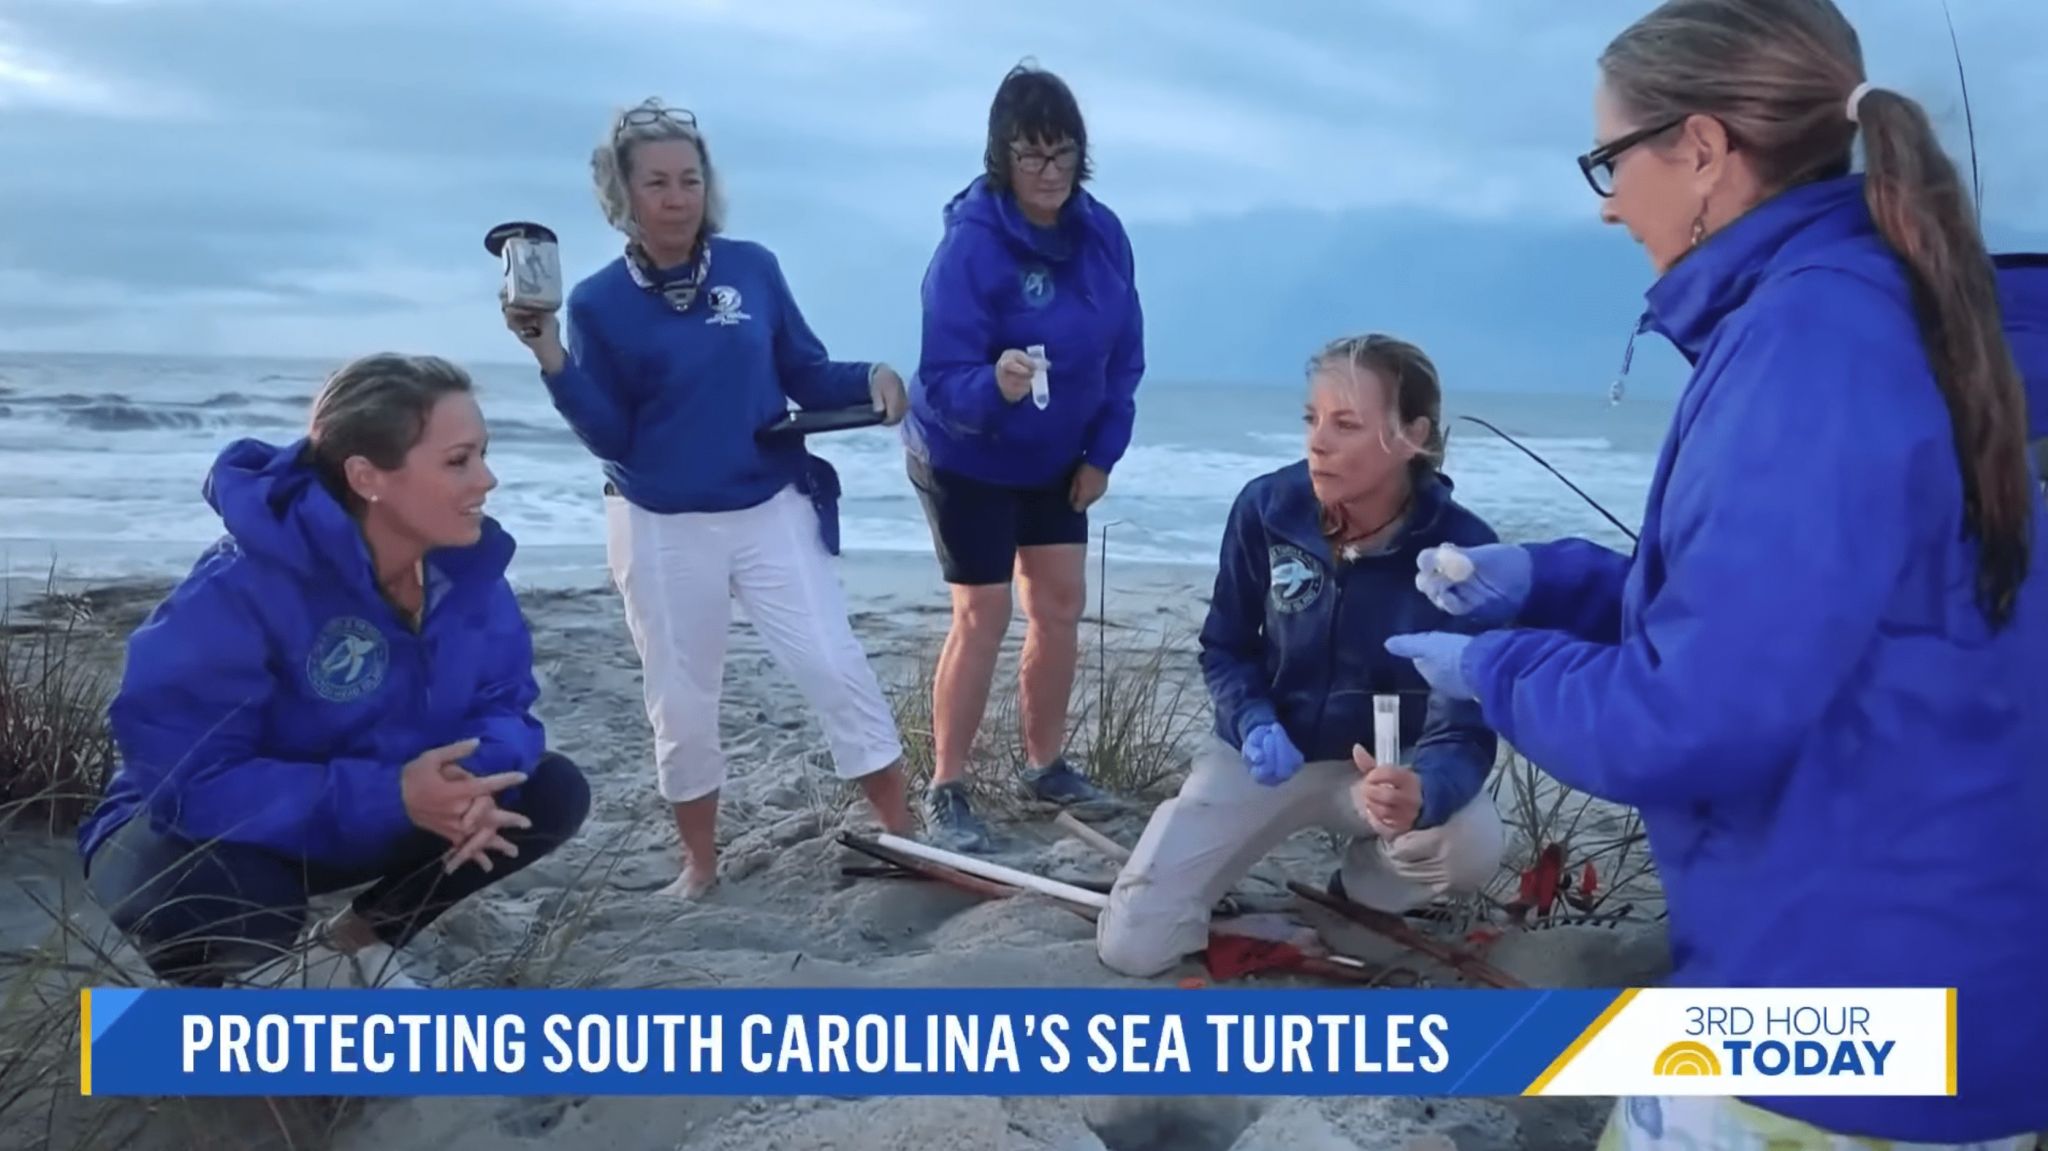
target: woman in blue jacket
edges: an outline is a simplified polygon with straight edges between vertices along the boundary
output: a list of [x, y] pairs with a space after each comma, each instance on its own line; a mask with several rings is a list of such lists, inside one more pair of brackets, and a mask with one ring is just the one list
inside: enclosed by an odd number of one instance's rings
[[[1481, 547], [1498, 539], [1490, 527], [1451, 498], [1451, 481], [1438, 472], [1442, 449], [1440, 384], [1430, 359], [1412, 345], [1380, 335], [1335, 341], [1311, 360], [1305, 460], [1251, 481], [1235, 501], [1224, 535], [1214, 596], [1199, 642], [1216, 725], [1177, 797], [1159, 806], [1115, 884], [1098, 926], [1098, 954], [1106, 965], [1129, 976], [1154, 976], [1207, 945], [1210, 909], [1276, 844], [1305, 828], [1320, 827], [1352, 838], [1332, 889], [1379, 910], [1402, 912], [1439, 895], [1481, 889], [1497, 872], [1503, 849], [1501, 823], [1483, 784], [1494, 765], [1498, 742], [1471, 702], [1430, 691], [1413, 665], [1382, 650], [1387, 636], [1456, 623], [1412, 585], [1418, 554], [1437, 544]], [[1379, 764], [1367, 748], [1375, 739], [1374, 695], [1399, 696], [1402, 763]]]
[[[1619, 1109], [1604, 1147], [1639, 1148], [1679, 1131], [1704, 1148], [1760, 1145], [1834, 1147], [1833, 1136], [2019, 1148], [2048, 1123], [2039, 1037], [2048, 1033], [2048, 996], [2038, 949], [2048, 902], [2048, 573], [2039, 541], [2048, 520], [2027, 463], [2023, 390], [2000, 325], [1996, 283], [1963, 187], [1917, 102], [1866, 81], [1856, 32], [1829, 0], [1671, 0], [1623, 33], [1606, 50], [1596, 104], [1598, 145], [1580, 161], [1609, 221], [1629, 228], [1659, 271], [1642, 325], [1670, 339], [1695, 367], [1656, 470], [1633, 557], [1580, 541], [1473, 550], [1467, 565], [1425, 553], [1417, 581], [1449, 609], [1498, 628], [1475, 638], [1426, 633], [1394, 639], [1440, 690], [1477, 700], [1501, 736], [1570, 787], [1641, 810], [1667, 896], [1676, 982], [1707, 987], [1958, 987], [1956, 1096], [1636, 1100]], [[1860, 131], [1867, 170], [1850, 169]]]
[[961, 851], [987, 848], [986, 830], [969, 805], [964, 785], [969, 753], [984, 714], [1002, 641], [1011, 621], [1013, 576], [1027, 617], [1019, 684], [1027, 767], [1026, 794], [1065, 805], [1105, 798], [1062, 754], [1084, 605], [1088, 514], [1131, 441], [1137, 388], [1144, 372], [1143, 327], [1131, 246], [1118, 217], [1081, 187], [1091, 174], [1086, 128], [1072, 93], [1057, 76], [1021, 65], [1004, 78], [990, 109], [983, 173], [946, 205], [944, 234], [923, 280], [923, 345], [904, 430], [909, 474], [925, 508], [943, 576], [952, 589], [952, 622], [938, 660], [933, 693], [935, 766], [927, 802], [931, 829]]
[[[242, 439], [221, 452], [204, 489], [227, 531], [130, 638], [124, 676], [109, 713], [121, 767], [78, 837], [91, 892], [164, 980], [202, 986], [249, 978], [411, 984], [394, 951], [458, 901], [549, 854], [577, 831], [589, 810], [589, 787], [575, 764], [546, 750], [544, 729], [530, 711], [537, 695], [530, 636], [505, 573], [515, 543], [482, 509], [495, 480], [485, 461], [486, 432], [466, 374], [439, 358], [376, 355], [353, 361], [331, 377], [315, 403], [308, 437], [281, 447]], [[309, 897], [370, 885], [299, 947]]]
[[805, 321], [775, 255], [761, 244], [725, 236], [719, 180], [693, 113], [650, 100], [618, 114], [591, 158], [595, 192], [608, 222], [626, 236], [625, 252], [576, 285], [567, 299], [568, 347], [554, 315], [507, 308], [506, 322], [535, 356], [552, 403], [603, 468], [608, 560], [643, 669], [644, 704], [653, 732], [656, 787], [671, 807], [684, 854], [681, 873], [666, 892], [687, 899], [706, 894], [717, 882], [717, 804], [728, 771], [718, 725], [725, 652], [735, 597], [781, 668], [795, 681], [822, 728], [838, 776], [858, 783], [887, 831], [911, 831], [895, 718], [852, 627], [832, 557], [838, 555], [837, 476], [797, 438], [759, 438], [791, 408], [840, 409], [872, 404], [890, 424], [902, 418], [903, 382], [884, 364], [833, 360]]

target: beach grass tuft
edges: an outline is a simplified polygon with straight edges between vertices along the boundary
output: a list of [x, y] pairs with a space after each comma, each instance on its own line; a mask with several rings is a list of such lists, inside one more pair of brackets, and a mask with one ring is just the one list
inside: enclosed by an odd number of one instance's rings
[[53, 571], [46, 593], [29, 613], [19, 609], [5, 592], [0, 592], [0, 828], [37, 828], [54, 835], [74, 829], [98, 800], [112, 767], [113, 750], [105, 716], [110, 690], [105, 672], [82, 654], [82, 629], [91, 624], [90, 603], [58, 592]]

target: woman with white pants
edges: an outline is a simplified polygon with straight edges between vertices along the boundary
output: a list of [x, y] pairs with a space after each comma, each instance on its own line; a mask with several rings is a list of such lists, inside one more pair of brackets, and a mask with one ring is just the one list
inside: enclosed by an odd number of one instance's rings
[[719, 185], [693, 114], [649, 100], [618, 115], [591, 158], [596, 194], [609, 222], [627, 236], [624, 254], [576, 285], [567, 298], [568, 348], [552, 315], [507, 308], [507, 324], [534, 353], [554, 405], [606, 471], [607, 555], [640, 659], [660, 793], [672, 806], [685, 859], [670, 893], [695, 898], [716, 883], [716, 802], [728, 768], [718, 737], [718, 714], [732, 599], [737, 598], [780, 667], [794, 679], [824, 731], [838, 776], [859, 783], [885, 829], [910, 833], [894, 717], [851, 627], [833, 559], [838, 550], [837, 475], [798, 440], [761, 441], [756, 433], [797, 406], [830, 409], [872, 403], [894, 425], [906, 407], [902, 380], [886, 365], [832, 360], [805, 322], [773, 253], [761, 245], [722, 236]]

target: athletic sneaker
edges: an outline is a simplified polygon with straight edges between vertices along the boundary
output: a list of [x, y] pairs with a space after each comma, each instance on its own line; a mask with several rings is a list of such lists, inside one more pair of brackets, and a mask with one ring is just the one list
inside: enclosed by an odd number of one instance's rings
[[1062, 756], [1043, 769], [1027, 770], [1023, 778], [1023, 791], [1026, 798], [1064, 806], [1108, 803], [1112, 798], [1090, 782], [1086, 776], [1072, 767]]
[[926, 795], [926, 812], [927, 834], [934, 846], [963, 853], [980, 853], [991, 849], [987, 827], [973, 811], [963, 783], [954, 782], [931, 786]]

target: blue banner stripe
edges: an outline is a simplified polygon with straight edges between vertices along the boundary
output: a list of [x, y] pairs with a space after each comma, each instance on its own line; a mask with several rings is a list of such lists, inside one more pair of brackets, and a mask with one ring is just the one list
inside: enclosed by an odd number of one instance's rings
[[1517, 1095], [1616, 998], [1614, 991], [905, 988], [719, 990], [266, 991], [153, 990], [130, 996], [100, 1024], [101, 991], [94, 994], [94, 1095], [510, 1095], [557, 1094], [795, 1095], [1339, 1094]]
[[1450, 1094], [1456, 1094], [1474, 1072], [1486, 1065], [1487, 1061], [1527, 1023], [1530, 1017], [1539, 1012], [1550, 999], [1548, 991], [1543, 991], [1527, 1008], [1523, 1015], [1498, 1036], [1494, 1041], [1478, 1058], [1467, 1072], [1450, 1089]]
[[146, 993], [140, 988], [98, 988], [92, 990], [92, 1038], [96, 1045], [100, 1038]]

